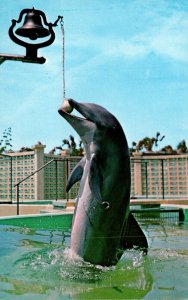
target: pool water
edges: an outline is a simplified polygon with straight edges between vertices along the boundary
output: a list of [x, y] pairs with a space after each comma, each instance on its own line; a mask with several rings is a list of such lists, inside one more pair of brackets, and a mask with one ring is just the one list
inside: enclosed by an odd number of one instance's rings
[[141, 223], [142, 227], [148, 239], [149, 245], [148, 256], [143, 256], [141, 252], [135, 250], [125, 251], [122, 258], [116, 266], [108, 267], [94, 266], [79, 259], [73, 256], [69, 248], [70, 242], [70, 231], [66, 229], [64, 230], [35, 230], [31, 228], [24, 228], [5, 225], [0, 225], [0, 299], [50, 299], [54, 300], [59, 299], [188, 299], [188, 224], [177, 224]]

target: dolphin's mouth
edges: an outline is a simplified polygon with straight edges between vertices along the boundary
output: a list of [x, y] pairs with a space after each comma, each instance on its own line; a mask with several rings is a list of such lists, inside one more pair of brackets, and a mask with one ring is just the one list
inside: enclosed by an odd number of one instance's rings
[[[59, 109], [58, 111], [61, 116], [65, 118], [66, 118], [66, 115], [68, 115], [72, 118], [79, 120], [86, 120], [91, 121], [90, 119], [85, 116], [84, 116], [83, 112], [80, 111], [78, 107], [75, 107], [75, 104], [77, 104], [78, 103], [72, 99], [64, 99], [63, 104]], [[74, 109], [82, 115], [80, 116], [79, 116], [72, 114], [72, 112]], [[79, 105], [76, 105], [77, 106]]]
[[[70, 99], [65, 99], [62, 106], [58, 111], [61, 116], [65, 119], [66, 119], [69, 124], [73, 127], [80, 136], [84, 144], [86, 144], [90, 143], [93, 139], [93, 135], [96, 128], [96, 124], [91, 120], [90, 115], [90, 111], [86, 109], [84, 105], [75, 101], [76, 100]], [[73, 110], [74, 109], [79, 113], [81, 114], [81, 117], [76, 115], [71, 114]], [[92, 111], [91, 114], [92, 116]]]

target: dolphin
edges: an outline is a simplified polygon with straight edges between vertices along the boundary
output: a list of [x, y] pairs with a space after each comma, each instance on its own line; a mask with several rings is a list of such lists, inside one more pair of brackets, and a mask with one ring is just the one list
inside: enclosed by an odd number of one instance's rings
[[[96, 104], [90, 103], [80, 103], [72, 99], [65, 99], [63, 105], [58, 111], [61, 116], [72, 126], [79, 135], [83, 143], [85, 151], [85, 155], [75, 167], [69, 177], [67, 182], [66, 191], [68, 192], [75, 183], [80, 181], [80, 185], [77, 198], [73, 219], [71, 234], [71, 242], [70, 247], [72, 251], [84, 260], [96, 265], [109, 266], [114, 265], [117, 263], [125, 249], [130, 249], [134, 247], [141, 249], [147, 252], [148, 245], [146, 237], [129, 209], [130, 199], [131, 173], [130, 175], [130, 158], [128, 144], [123, 130], [117, 118], [104, 108]], [[76, 111], [76, 115], [71, 114], [74, 109]]]

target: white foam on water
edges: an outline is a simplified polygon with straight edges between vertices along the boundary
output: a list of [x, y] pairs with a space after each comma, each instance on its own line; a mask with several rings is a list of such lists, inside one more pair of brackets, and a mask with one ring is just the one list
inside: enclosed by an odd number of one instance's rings
[[126, 269], [130, 270], [131, 269], [139, 268], [140, 267], [144, 264], [144, 260], [145, 256], [142, 251], [134, 250], [136, 249], [130, 249], [132, 250], [128, 250], [124, 251], [124, 252], [118, 264], [119, 265], [126, 270]]
[[67, 247], [63, 252], [64, 254], [64, 259], [70, 261], [68, 262], [76, 263], [83, 262], [83, 259], [75, 253], [72, 249]]

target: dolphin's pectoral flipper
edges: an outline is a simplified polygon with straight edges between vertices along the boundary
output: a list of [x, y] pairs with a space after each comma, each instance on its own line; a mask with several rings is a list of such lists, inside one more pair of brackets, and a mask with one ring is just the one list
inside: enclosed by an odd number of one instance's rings
[[85, 161], [86, 161], [85, 157], [83, 158], [82, 158], [72, 171], [68, 179], [66, 187], [66, 192], [68, 192], [75, 183], [81, 180], [83, 174], [83, 170], [85, 165]]
[[132, 214], [133, 213], [129, 213], [129, 216], [127, 221], [125, 222], [124, 227], [122, 233], [121, 244], [121, 246], [123, 249], [127, 249], [138, 248], [142, 250], [146, 253], [147, 253], [148, 245], [147, 240], [141, 228]]
[[102, 200], [101, 191], [100, 189], [102, 181], [102, 175], [100, 171], [100, 165], [98, 161], [97, 155], [94, 155], [92, 158], [90, 166], [89, 181], [89, 185], [92, 192], [95, 197], [96, 202], [101, 205], [106, 209], [110, 208], [109, 207], [109, 202], [105, 202]]

